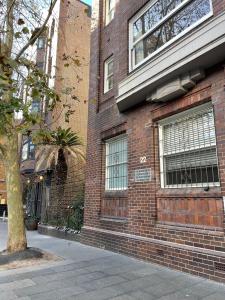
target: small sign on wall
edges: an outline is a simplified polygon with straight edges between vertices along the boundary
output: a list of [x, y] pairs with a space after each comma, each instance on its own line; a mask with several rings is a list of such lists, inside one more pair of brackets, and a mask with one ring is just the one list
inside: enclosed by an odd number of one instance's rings
[[134, 171], [134, 176], [135, 182], [147, 182], [151, 181], [152, 176], [152, 172], [150, 168], [147, 168], [143, 169], [138, 169]]

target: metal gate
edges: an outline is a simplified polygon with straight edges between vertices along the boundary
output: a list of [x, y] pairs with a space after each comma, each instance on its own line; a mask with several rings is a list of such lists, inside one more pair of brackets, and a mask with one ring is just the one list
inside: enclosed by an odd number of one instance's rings
[[34, 183], [28, 187], [26, 201], [26, 210], [28, 215], [37, 217], [39, 220], [41, 217], [42, 205], [45, 200], [46, 189], [45, 184], [42, 180], [41, 182], [38, 182]]

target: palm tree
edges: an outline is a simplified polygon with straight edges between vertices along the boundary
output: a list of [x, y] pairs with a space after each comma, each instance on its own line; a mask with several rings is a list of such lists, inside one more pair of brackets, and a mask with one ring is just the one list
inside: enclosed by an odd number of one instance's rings
[[55, 166], [61, 164], [61, 161], [67, 161], [70, 154], [74, 160], [78, 160], [84, 162], [85, 162], [85, 157], [84, 152], [79, 148], [82, 146], [82, 142], [76, 133], [72, 132], [71, 128], [65, 129], [59, 127], [54, 131], [41, 130], [36, 136], [32, 137], [34, 142], [38, 147], [37, 154], [36, 159], [37, 157], [36, 166], [36, 171], [40, 170], [43, 164], [44, 164], [45, 169], [49, 169], [54, 161]]
[[68, 166], [68, 160], [70, 156], [77, 163], [85, 163], [85, 157], [84, 153], [81, 149], [82, 143], [80, 139], [76, 133], [72, 132], [71, 128], [65, 129], [58, 127], [55, 131], [43, 130], [39, 131], [38, 134], [33, 136], [33, 141], [38, 147], [36, 153], [36, 172], [38, 172], [49, 169], [52, 169], [52, 166], [55, 165], [55, 184], [56, 192], [54, 198], [57, 204], [57, 210], [56, 221], [60, 223], [60, 217], [59, 215], [61, 212], [60, 204], [63, 198], [65, 186], [66, 186]]

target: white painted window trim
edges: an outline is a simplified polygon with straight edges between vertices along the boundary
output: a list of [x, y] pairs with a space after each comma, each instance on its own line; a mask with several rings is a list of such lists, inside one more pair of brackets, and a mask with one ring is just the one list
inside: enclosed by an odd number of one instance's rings
[[110, 10], [109, 5], [109, 1], [111, 0], [105, 0], [105, 23], [106, 27], [114, 18], [115, 12], [115, 2], [116, 0], [114, 1], [114, 5], [113, 8], [112, 6]]
[[[105, 142], [105, 154], [106, 152], [105, 159], [105, 191], [124, 191], [128, 189], [128, 186], [123, 188], [109, 188], [107, 178], [109, 178], [108, 175], [108, 168], [109, 166], [107, 163], [107, 157], [109, 154], [109, 146], [110, 142], [112, 142], [118, 140], [127, 139], [127, 135], [126, 134], [122, 134], [120, 135], [110, 139], [107, 139]], [[128, 160], [122, 163], [118, 164], [114, 164], [117, 165], [126, 164], [128, 167]], [[128, 175], [128, 169], [127, 171], [127, 177]], [[114, 165], [110, 165], [111, 166], [113, 166]]]
[[[112, 62], [113, 64], [114, 65], [114, 60], [113, 56], [109, 57], [104, 63], [104, 94], [105, 94], [111, 90], [113, 89], [113, 84], [111, 88], [109, 88], [109, 86], [108, 82], [109, 78], [114, 76], [114, 70], [113, 71], [112, 69], [112, 73], [109, 74], [108, 71], [108, 65]], [[113, 69], [115, 68], [114, 67], [113, 65]]]
[[153, 0], [155, 1], [150, 1], [141, 11], [130, 20], [129, 25], [129, 72], [133, 71], [134, 70], [156, 55], [164, 49], [170, 45], [196, 27], [205, 21], [212, 16], [213, 16], [213, 9], [212, 0], [208, 0], [210, 1], [210, 10], [209, 14], [208, 14], [197, 22], [183, 31], [164, 45], [137, 64], [136, 65], [134, 64], [135, 60], [135, 54], [133, 50], [135, 45], [142, 40], [148, 35], [161, 25], [179, 10], [180, 10], [190, 2], [195, 1], [193, 0], [186, 0], [178, 5], [178, 6], [167, 15], [163, 18], [154, 26], [138, 39], [134, 42], [133, 39], [133, 25], [149, 8], [155, 4], [158, 0]]
[[[166, 125], [179, 118], [179, 119], [199, 111], [212, 107], [212, 105], [209, 101], [209, 103], [204, 104], [174, 115], [159, 121], [158, 124], [159, 144], [159, 156], [160, 170], [160, 174], [161, 188], [170, 188], [168, 189], [175, 188], [185, 188], [194, 187], [192, 188], [199, 187], [216, 187], [220, 186], [220, 182], [199, 183], [195, 184], [186, 184], [170, 185], [166, 185], [165, 180], [165, 175], [164, 170], [165, 172], [164, 159], [163, 138], [163, 127]], [[216, 154], [217, 152], [217, 144], [216, 146]], [[217, 164], [218, 162], [218, 154], [217, 156]], [[219, 168], [219, 163], [218, 166]]]

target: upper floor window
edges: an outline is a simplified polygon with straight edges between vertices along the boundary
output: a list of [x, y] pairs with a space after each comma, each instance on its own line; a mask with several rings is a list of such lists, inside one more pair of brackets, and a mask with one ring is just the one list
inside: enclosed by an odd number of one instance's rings
[[35, 146], [32, 142], [31, 139], [28, 139], [23, 142], [22, 151], [22, 161], [28, 160], [32, 160], [35, 159]]
[[104, 93], [106, 93], [112, 89], [113, 88], [114, 74], [113, 70], [114, 66], [114, 64], [113, 57], [111, 57], [105, 61], [104, 66]]
[[150, 3], [130, 21], [130, 70], [131, 70], [138, 66], [165, 47], [212, 15], [212, 5], [211, 0], [159, 0], [157, 1], [150, 1]]
[[213, 109], [211, 105], [207, 104], [173, 116], [160, 122], [159, 130], [160, 152], [161, 185], [168, 188], [191, 187], [214, 186], [219, 185], [218, 162], [217, 157], [216, 136], [215, 132], [214, 115]]
[[111, 22], [114, 17], [115, 13], [115, 4], [116, 0], [106, 0], [105, 4], [106, 6], [106, 14], [105, 19], [106, 25]]
[[45, 46], [45, 38], [44, 37], [40, 37], [38, 38], [37, 47], [39, 49], [43, 49]]
[[121, 135], [117, 137], [106, 141], [106, 190], [123, 190], [127, 189], [128, 185], [128, 181], [127, 160], [127, 138], [125, 135]]

